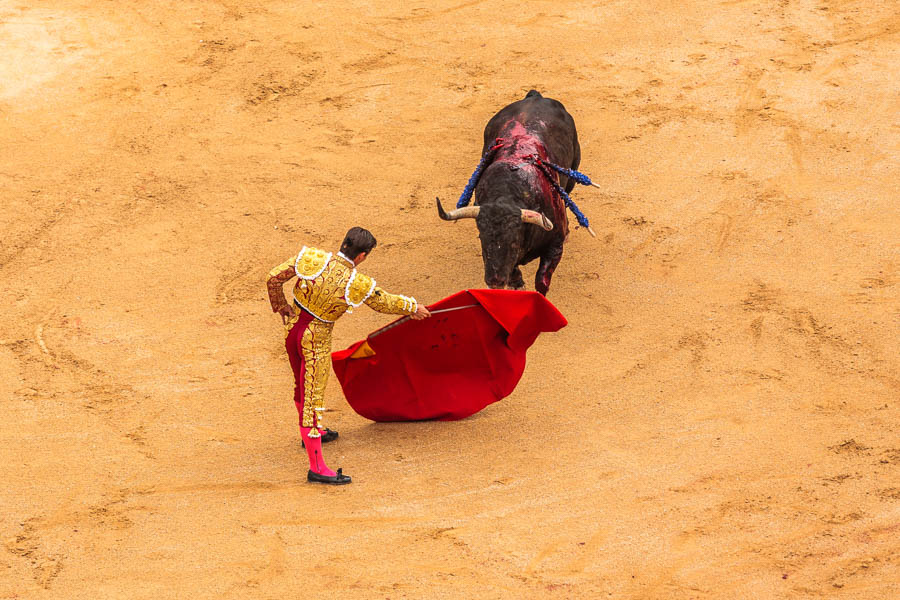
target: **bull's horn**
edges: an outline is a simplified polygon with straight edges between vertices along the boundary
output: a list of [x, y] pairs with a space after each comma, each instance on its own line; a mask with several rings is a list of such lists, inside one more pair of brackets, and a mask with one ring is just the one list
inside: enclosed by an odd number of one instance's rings
[[523, 209], [522, 208], [521, 213], [523, 222], [536, 225], [547, 231], [553, 230], [553, 224], [548, 218], [539, 212]]
[[436, 201], [439, 217], [444, 220], [449, 221], [453, 221], [464, 218], [477, 218], [481, 207], [475, 206], [464, 207], [452, 210], [448, 213], [444, 211], [438, 197]]

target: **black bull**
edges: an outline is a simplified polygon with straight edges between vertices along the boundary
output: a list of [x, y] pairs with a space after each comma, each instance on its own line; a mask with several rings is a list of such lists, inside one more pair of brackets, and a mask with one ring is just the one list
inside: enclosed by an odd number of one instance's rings
[[[498, 142], [503, 145], [496, 150], [493, 159], [483, 170], [475, 190], [476, 205], [445, 212], [438, 199], [437, 205], [440, 217], [445, 220], [475, 218], [481, 241], [485, 283], [492, 289], [521, 289], [525, 284], [519, 267], [539, 258], [540, 262], [535, 277], [535, 289], [546, 296], [552, 276], [562, 256], [564, 243], [568, 234], [568, 221], [565, 206], [542, 172], [534, 163], [534, 157], [576, 170], [580, 162], [580, 150], [574, 121], [561, 103], [532, 90], [522, 99], [503, 108], [488, 123], [484, 131], [483, 153], [489, 151]], [[568, 194], [576, 183], [560, 174], [560, 183]]]

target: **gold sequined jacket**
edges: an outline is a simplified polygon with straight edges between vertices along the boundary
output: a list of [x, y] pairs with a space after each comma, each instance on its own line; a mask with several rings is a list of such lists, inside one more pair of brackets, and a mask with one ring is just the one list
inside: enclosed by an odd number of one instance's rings
[[[267, 284], [270, 301], [274, 312], [287, 308], [282, 285], [296, 275], [298, 279], [293, 291], [293, 304], [315, 317], [302, 334], [299, 347], [305, 360], [304, 395], [302, 426], [311, 428], [309, 437], [318, 437], [323, 428], [324, 394], [330, 368], [331, 335], [334, 321], [364, 303], [376, 311], [389, 314], [411, 315], [417, 311], [417, 303], [414, 298], [387, 293], [376, 285], [374, 280], [358, 272], [350, 259], [340, 253], [335, 254], [304, 246], [298, 254], [270, 271]], [[286, 322], [285, 333], [286, 337], [300, 317], [300, 312]]]
[[413, 297], [391, 294], [377, 286], [375, 280], [357, 271], [352, 261], [341, 253], [333, 253], [304, 246], [299, 253], [270, 271], [267, 285], [273, 313], [287, 305], [282, 288], [284, 283], [296, 275], [297, 279], [293, 292], [294, 303], [314, 316], [317, 320], [327, 323], [333, 323], [344, 314], [364, 304], [379, 312], [388, 314], [409, 315], [417, 311], [417, 302]]

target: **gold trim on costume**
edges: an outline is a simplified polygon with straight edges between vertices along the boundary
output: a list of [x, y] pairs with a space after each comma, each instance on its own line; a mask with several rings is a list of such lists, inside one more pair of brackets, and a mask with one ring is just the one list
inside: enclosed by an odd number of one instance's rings
[[[304, 393], [304, 404], [302, 426], [323, 429], [322, 416], [324, 409], [324, 393], [330, 373], [330, 360], [332, 325], [312, 320], [303, 334], [300, 345], [305, 364]], [[316, 437], [311, 430], [310, 437]]]
[[[305, 363], [304, 390], [304, 403], [302, 426], [311, 428], [310, 437], [320, 437], [319, 429], [323, 429], [324, 393], [331, 369], [330, 355], [333, 323], [345, 313], [364, 303], [376, 311], [388, 314], [407, 315], [416, 313], [417, 304], [414, 298], [391, 294], [378, 287], [375, 280], [358, 272], [349, 258], [303, 245], [297, 256], [271, 270], [267, 284], [273, 310], [277, 312], [285, 306], [282, 284], [296, 274], [298, 279], [293, 291], [294, 302], [315, 317], [307, 326], [301, 337], [300, 348]], [[285, 326], [286, 336], [298, 321], [300, 313], [289, 319]]]

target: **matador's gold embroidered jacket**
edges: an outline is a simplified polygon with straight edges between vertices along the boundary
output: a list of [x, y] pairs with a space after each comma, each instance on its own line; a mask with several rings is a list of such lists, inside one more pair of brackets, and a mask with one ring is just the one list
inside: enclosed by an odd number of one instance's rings
[[[295, 305], [311, 314], [314, 318], [303, 334], [301, 348], [305, 363], [303, 427], [312, 427], [310, 438], [319, 435], [317, 429], [323, 429], [324, 393], [330, 371], [331, 335], [334, 322], [343, 315], [364, 304], [381, 313], [403, 315], [414, 314], [418, 308], [415, 298], [387, 293], [376, 285], [375, 280], [356, 271], [353, 262], [341, 253], [332, 253], [304, 246], [299, 253], [270, 271], [267, 284], [270, 301], [274, 313], [287, 306], [282, 285], [296, 275], [298, 279], [293, 291]], [[288, 321], [285, 332], [286, 336], [299, 318], [299, 314]]]

